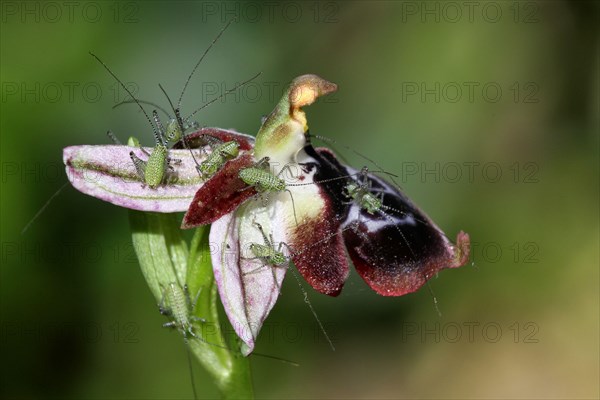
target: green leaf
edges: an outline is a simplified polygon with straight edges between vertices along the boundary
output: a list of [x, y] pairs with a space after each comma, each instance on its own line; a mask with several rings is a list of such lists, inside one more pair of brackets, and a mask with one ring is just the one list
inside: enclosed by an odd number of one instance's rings
[[167, 214], [133, 211], [129, 212], [133, 243], [143, 274], [155, 298], [160, 302], [162, 295], [163, 287], [173, 282], [177, 282], [183, 287], [186, 275], [188, 254], [189, 254], [187, 244], [181, 235], [180, 224], [177, 214]]
[[250, 370], [249, 360], [241, 355], [238, 342], [234, 339], [231, 344], [224, 338], [219, 316], [217, 290], [213, 275], [208, 238], [210, 226], [198, 227], [189, 248], [182, 235], [179, 215], [130, 211], [130, 221], [134, 247], [144, 276], [158, 304], [163, 301], [163, 288], [176, 281], [182, 288], [187, 285], [189, 293], [196, 302], [192, 314], [206, 322], [193, 322], [194, 333], [202, 339], [189, 338], [187, 342], [190, 351], [213, 378], [224, 398], [249, 399], [254, 398]]

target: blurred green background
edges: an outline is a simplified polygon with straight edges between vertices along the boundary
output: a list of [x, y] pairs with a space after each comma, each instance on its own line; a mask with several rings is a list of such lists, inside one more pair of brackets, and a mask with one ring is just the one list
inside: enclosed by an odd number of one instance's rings
[[[106, 144], [108, 128], [124, 139], [133, 133], [149, 144], [153, 142], [147, 122], [133, 106], [110, 109], [126, 95], [87, 51], [98, 54], [124, 82], [132, 83], [138, 97], [167, 104], [156, 84], [162, 83], [175, 98], [197, 59], [229, 18], [238, 17], [203, 63], [191, 82], [182, 107], [188, 113], [223, 89], [262, 71], [255, 84], [196, 115], [199, 123], [256, 134], [262, 116], [270, 111], [287, 83], [298, 74], [315, 73], [340, 85], [338, 92], [307, 109], [311, 130], [358, 150], [399, 176], [403, 188], [452, 239], [461, 228], [471, 234], [473, 265], [442, 273], [430, 282], [443, 316], [437, 316], [429, 290], [397, 298], [378, 297], [353, 273], [340, 297], [331, 299], [309, 289], [310, 299], [336, 342], [336, 352], [329, 349], [293, 280], [289, 279], [259, 341], [257, 351], [299, 362], [299, 368], [255, 356], [252, 361], [256, 395], [265, 398], [597, 398], [599, 394], [599, 113], [598, 2], [285, 2], [281, 3], [193, 2], [3, 2], [1, 31], [1, 235], [1, 397], [24, 398], [191, 398], [188, 369], [181, 335], [167, 330], [140, 272], [131, 245], [126, 211], [66, 187], [23, 235], [21, 231], [52, 194], [65, 182], [61, 148], [76, 144]], [[219, 395], [207, 376], [196, 364], [194, 371], [201, 398]], [[350, 164], [360, 168], [366, 161], [338, 145]]]

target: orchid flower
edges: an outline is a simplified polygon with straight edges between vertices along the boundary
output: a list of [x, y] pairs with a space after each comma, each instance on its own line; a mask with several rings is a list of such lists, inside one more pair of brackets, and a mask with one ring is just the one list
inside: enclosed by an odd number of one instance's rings
[[[348, 253], [360, 275], [372, 289], [382, 295], [399, 296], [418, 290], [430, 278], [443, 268], [454, 268], [465, 264], [469, 257], [469, 236], [461, 231], [454, 246], [434, 223], [394, 186], [366, 171], [361, 173], [340, 163], [329, 149], [313, 147], [307, 139], [308, 125], [304, 109], [319, 97], [334, 92], [338, 86], [315, 75], [303, 75], [293, 80], [272, 112], [264, 120], [256, 137], [218, 128], [206, 128], [189, 135], [167, 153], [172, 161], [163, 183], [154, 189], [144, 184], [129, 157], [130, 152], [142, 152], [139, 148], [128, 146], [75, 146], [64, 149], [64, 160], [71, 183], [82, 192], [123, 207], [152, 213], [132, 213], [134, 244], [145, 276], [156, 298], [162, 299], [162, 286], [173, 280], [188, 285], [192, 293], [204, 287], [199, 299], [208, 315], [197, 316], [217, 322], [214, 281], [227, 316], [241, 342], [239, 350], [244, 357], [252, 352], [262, 325], [277, 301], [283, 279], [292, 262], [306, 281], [317, 291], [332, 296], [339, 294], [349, 273]], [[238, 143], [240, 151], [238, 156], [226, 162], [216, 174], [208, 179], [200, 178], [195, 165], [204, 161], [212, 149], [201, 147], [203, 134]], [[269, 187], [267, 183], [250, 185], [240, 178], [240, 172], [253, 168], [270, 171], [271, 176], [286, 181], [283, 190]], [[172, 213], [186, 211], [180, 227], [185, 229], [210, 225], [210, 232], [199, 230], [188, 251], [172, 218], [153, 213]], [[200, 345], [205, 365], [234, 364], [239, 361], [222, 348]], [[213, 375], [226, 382], [234, 375], [218, 374], [221, 367], [213, 369]], [[258, 245], [272, 249], [271, 258], [257, 252]], [[206, 271], [207, 259], [212, 267], [212, 274]], [[226, 347], [220, 338], [211, 340]], [[201, 248], [210, 243], [210, 251]]]

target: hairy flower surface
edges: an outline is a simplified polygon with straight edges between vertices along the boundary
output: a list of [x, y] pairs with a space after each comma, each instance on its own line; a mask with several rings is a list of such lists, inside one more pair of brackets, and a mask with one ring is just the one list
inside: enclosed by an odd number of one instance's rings
[[[335, 91], [338, 86], [315, 75], [304, 75], [294, 79], [273, 111], [265, 119], [255, 139], [240, 133], [214, 128], [206, 128], [190, 135], [168, 152], [172, 164], [163, 183], [154, 189], [144, 184], [128, 156], [139, 149], [123, 146], [75, 146], [64, 149], [64, 158], [70, 180], [75, 187], [85, 193], [127, 208], [166, 213], [186, 210], [181, 226], [185, 229], [212, 223], [209, 237], [214, 278], [226, 313], [234, 329], [243, 342], [242, 354], [246, 355], [252, 352], [261, 327], [277, 300], [285, 274], [292, 261], [305, 280], [317, 291], [332, 296], [339, 294], [349, 273], [348, 253], [359, 274], [372, 289], [384, 296], [399, 296], [416, 291], [442, 269], [463, 266], [469, 259], [469, 236], [461, 231], [454, 246], [442, 231], [397, 188], [366, 170], [358, 171], [340, 163], [332, 152], [325, 148], [315, 148], [307, 141], [308, 123], [303, 107], [310, 105], [319, 97]], [[228, 160], [208, 179], [200, 178], [195, 162], [205, 163], [214, 146], [206, 146], [205, 134], [217, 138], [222, 142], [236, 141], [240, 151], [236, 157]]]
[[63, 161], [66, 167], [67, 176], [73, 187], [86, 194], [125, 208], [143, 211], [167, 213], [186, 211], [199, 187], [205, 183], [196, 170], [196, 162], [202, 163], [210, 152], [210, 148], [205, 152], [198, 149], [203, 135], [209, 135], [225, 141], [236, 140], [240, 145], [240, 149], [243, 155], [252, 148], [254, 137], [229, 130], [217, 128], [204, 128], [186, 137], [190, 148], [186, 149], [182, 143], [177, 144], [167, 152], [172, 161], [166, 172], [164, 183], [155, 188], [146, 185], [138, 174], [130, 156], [131, 152], [143, 160], [149, 158], [145, 153], [152, 154], [153, 148], [145, 147], [143, 150], [139, 147], [120, 145], [82, 145], [66, 147], [63, 151]]

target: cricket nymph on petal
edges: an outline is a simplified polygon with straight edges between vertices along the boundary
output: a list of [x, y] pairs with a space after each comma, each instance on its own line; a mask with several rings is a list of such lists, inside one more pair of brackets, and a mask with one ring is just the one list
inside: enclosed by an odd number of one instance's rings
[[253, 349], [255, 341], [265, 319], [274, 305], [279, 294], [279, 289], [285, 273], [284, 269], [271, 268], [255, 261], [243, 237], [258, 243], [262, 242], [260, 234], [252, 224], [255, 217], [264, 222], [261, 213], [255, 213], [253, 217], [243, 214], [248, 211], [246, 203], [235, 211], [224, 216], [212, 224], [209, 240], [215, 247], [215, 251], [211, 251], [213, 270], [222, 304], [230, 322], [236, 333], [244, 343], [242, 353], [247, 356]]
[[182, 221], [182, 229], [186, 229], [215, 222], [224, 216], [234, 211], [244, 202], [257, 194], [255, 189], [247, 186], [238, 177], [239, 171], [243, 168], [253, 165], [253, 157], [248, 153], [226, 163], [221, 170], [220, 170], [201, 187], [197, 190]]
[[[356, 177], [346, 188], [345, 197], [352, 200], [347, 220], [343, 224], [344, 229], [343, 234], [347, 250], [358, 273], [369, 286], [381, 296], [400, 296], [417, 291], [431, 278], [443, 269], [460, 267], [469, 260], [469, 235], [463, 232], [458, 233], [456, 246], [452, 243], [434, 222], [394, 185], [371, 173], [360, 173], [352, 168], [346, 167], [348, 173]], [[367, 201], [370, 195], [375, 201]], [[351, 230], [346, 228], [352, 224]]]
[[[142, 182], [130, 157], [130, 153], [142, 152], [139, 148], [127, 146], [109, 145], [101, 146], [84, 145], [67, 147], [63, 151], [63, 158], [68, 179], [75, 188], [83, 193], [114, 204], [123, 207], [136, 210], [167, 213], [184, 211], [188, 208], [196, 190], [201, 183], [198, 175], [193, 166], [193, 160], [189, 150], [180, 150], [172, 151], [171, 155], [182, 161], [175, 172], [169, 175], [165, 184], [153, 188]], [[152, 152], [153, 148], [146, 148], [145, 151]], [[201, 157], [200, 153], [196, 152], [196, 156]]]
[[[188, 210], [195, 194], [204, 182], [197, 170], [197, 162], [203, 162], [208, 151], [198, 149], [207, 145], [201, 138], [208, 136], [224, 141], [236, 141], [243, 155], [253, 148], [253, 137], [230, 130], [215, 128], [204, 128], [187, 136], [186, 145], [177, 144], [164, 155], [165, 168], [164, 179], [155, 185], [150, 185], [140, 177], [138, 167], [132, 159], [148, 157], [145, 153], [152, 155], [156, 148], [144, 148], [121, 145], [103, 145], [97, 146], [87, 145], [66, 147], [63, 151], [63, 157], [68, 179], [75, 188], [81, 192], [119, 206], [135, 210], [164, 213], [180, 212]], [[167, 164], [167, 157], [173, 161]]]

